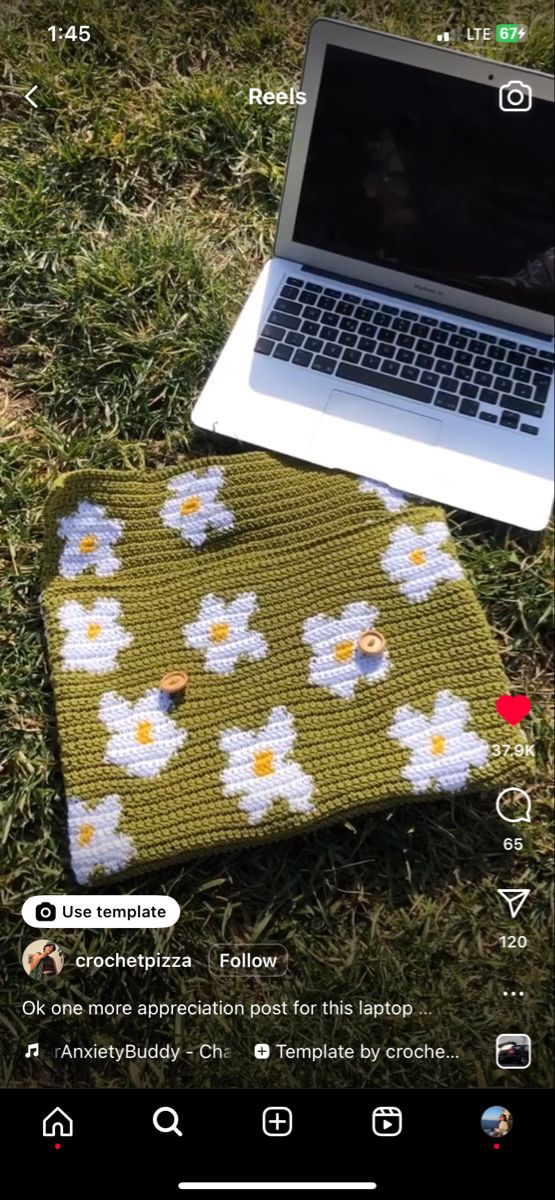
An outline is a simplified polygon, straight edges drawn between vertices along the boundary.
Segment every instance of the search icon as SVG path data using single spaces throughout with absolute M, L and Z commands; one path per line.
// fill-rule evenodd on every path
M 156 1130 L 163 1133 L 168 1132 L 173 1132 L 181 1137 L 183 1132 L 179 1129 L 178 1122 L 179 1118 L 177 1112 L 172 1107 L 159 1107 L 152 1116 L 153 1124 Z M 167 1114 L 171 1115 L 171 1124 L 160 1124 L 160 1118 L 161 1114 Z
M 496 809 L 499 816 L 508 823 L 531 822 L 531 800 L 529 794 L 525 791 L 517 787 L 509 787 L 500 792 L 496 801 Z M 525 802 L 524 812 L 514 817 L 509 816 L 503 811 L 501 806 L 505 798 L 514 794 Z

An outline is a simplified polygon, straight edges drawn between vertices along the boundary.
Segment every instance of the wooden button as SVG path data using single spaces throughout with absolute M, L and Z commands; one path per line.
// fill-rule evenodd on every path
M 175 694 L 181 692 L 187 687 L 188 681 L 188 672 L 181 670 L 175 670 L 166 673 L 162 678 L 160 684 L 160 690 L 169 694 Z
M 376 630 L 370 630 L 361 635 L 358 642 L 358 647 L 361 653 L 370 656 L 376 656 L 383 653 L 386 644 L 385 639 L 382 633 Z

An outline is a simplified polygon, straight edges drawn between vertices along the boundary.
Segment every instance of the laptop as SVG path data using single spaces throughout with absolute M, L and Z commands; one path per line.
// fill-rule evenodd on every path
M 547 525 L 553 498 L 553 159 L 552 148 L 553 76 L 325 19 L 310 27 L 301 87 L 307 102 L 297 109 L 272 260 L 265 265 L 194 408 L 192 419 L 197 426 L 324 466 L 346 470 L 420 496 L 536 531 Z

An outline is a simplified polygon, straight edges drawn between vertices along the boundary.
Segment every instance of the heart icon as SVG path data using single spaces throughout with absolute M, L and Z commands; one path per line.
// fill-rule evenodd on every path
M 531 711 L 531 701 L 526 695 L 504 695 L 497 698 L 495 703 L 497 711 L 501 717 L 511 725 L 516 725 Z

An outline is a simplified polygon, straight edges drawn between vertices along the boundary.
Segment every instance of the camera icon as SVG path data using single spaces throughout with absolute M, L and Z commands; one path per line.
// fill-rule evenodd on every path
M 518 80 L 513 80 L 500 86 L 499 91 L 499 107 L 502 112 L 529 112 L 532 106 L 532 88 L 527 84 Z
M 56 919 L 56 906 L 48 902 L 37 903 L 35 910 L 35 918 L 37 922 L 54 924 Z

